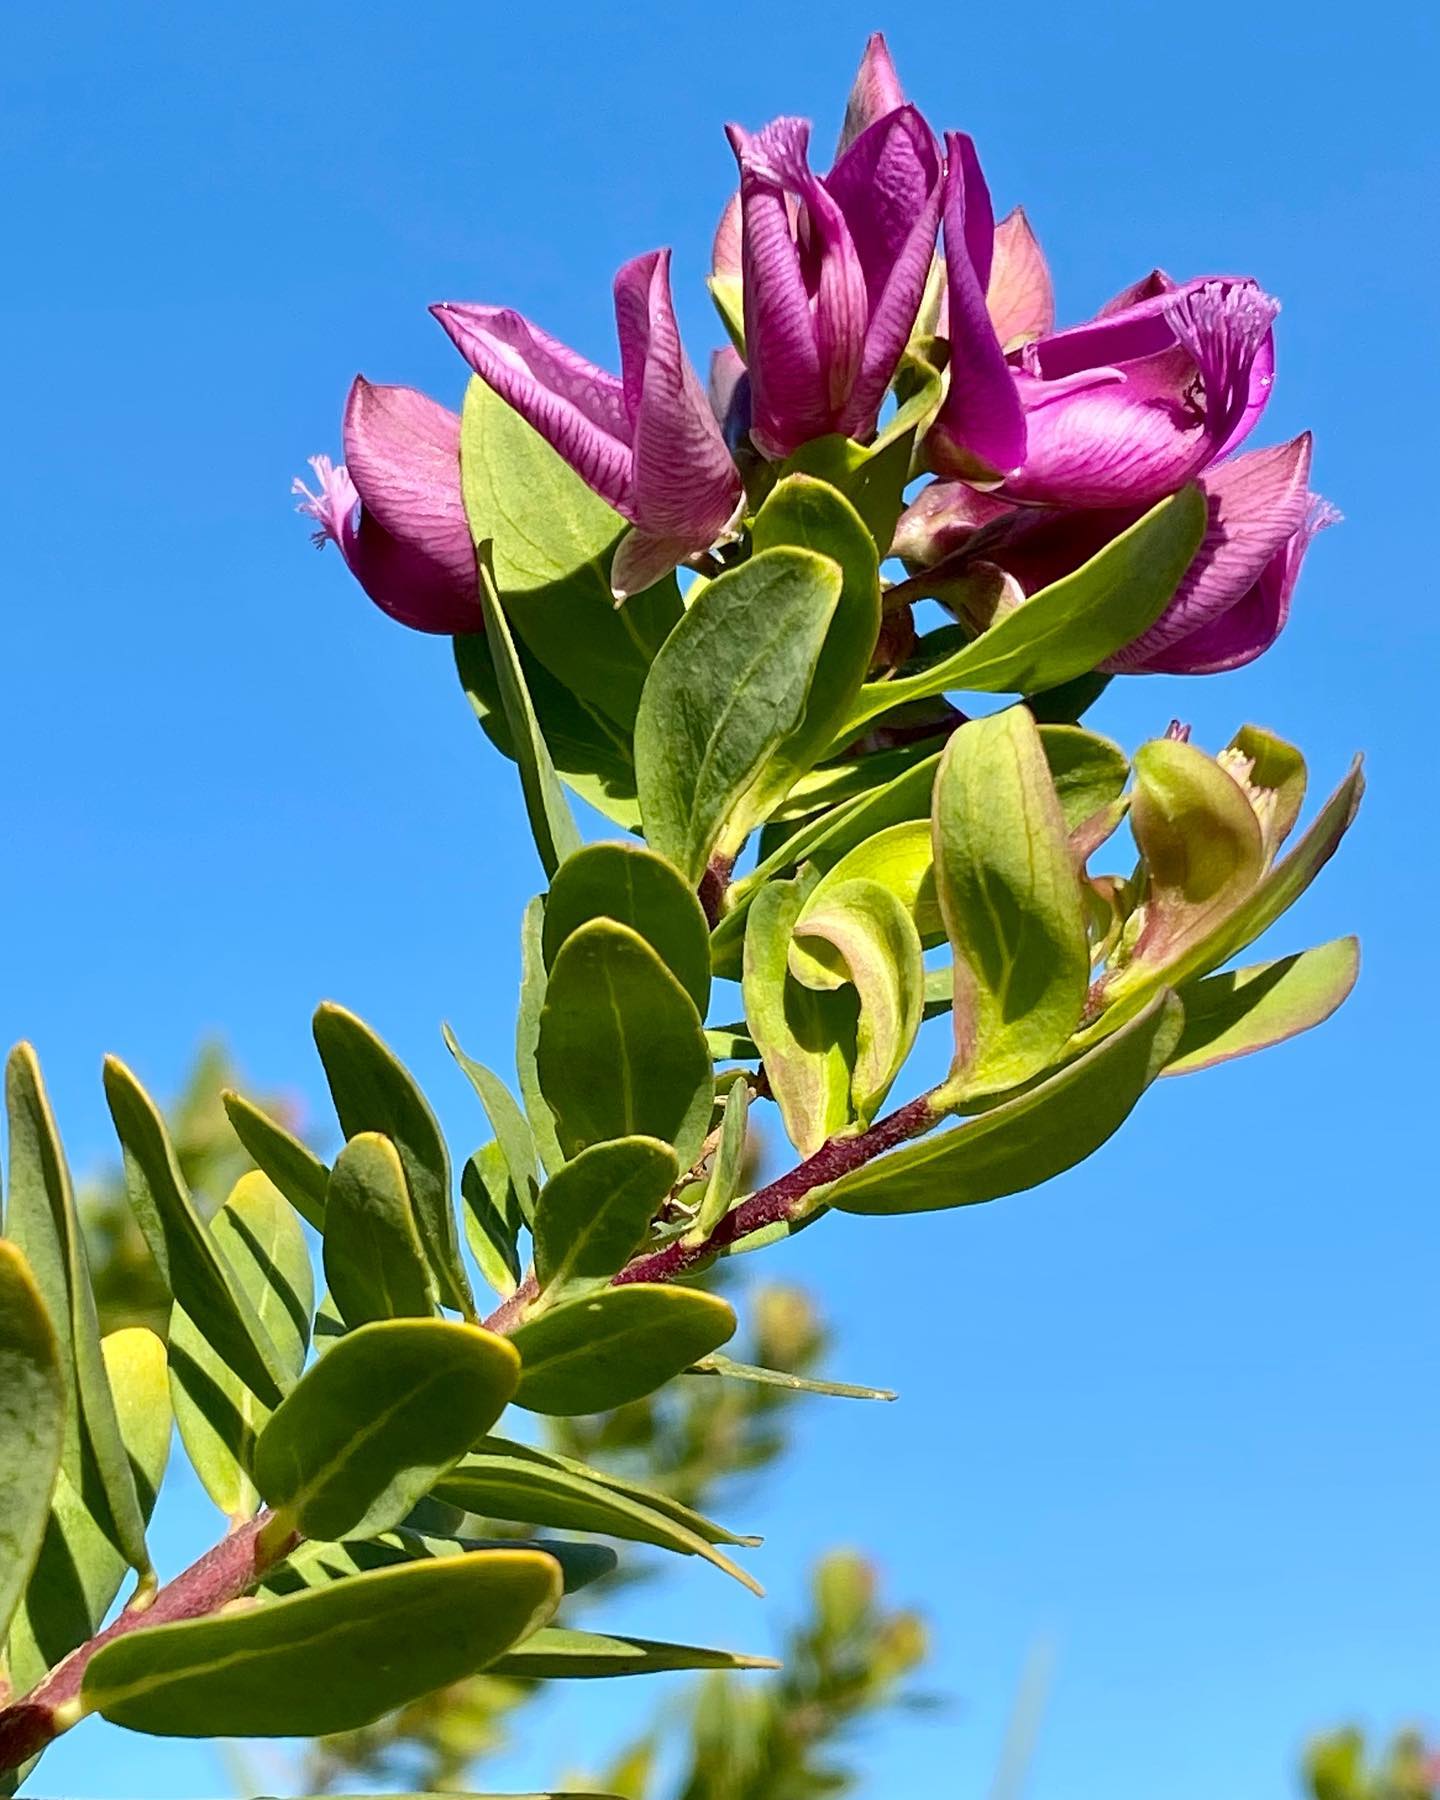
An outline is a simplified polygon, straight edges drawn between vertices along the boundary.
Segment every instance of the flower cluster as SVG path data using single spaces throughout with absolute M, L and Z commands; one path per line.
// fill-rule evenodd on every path
M 716 231 L 711 286 L 735 343 L 714 356 L 708 397 L 680 345 L 665 250 L 626 263 L 613 284 L 621 373 L 599 369 L 517 313 L 502 307 L 445 301 L 431 310 L 464 358 L 630 526 L 613 560 L 612 587 L 622 600 L 735 537 L 773 467 L 823 438 L 871 441 L 900 370 L 924 362 L 943 375 L 943 396 L 917 441 L 914 473 L 933 476 L 910 501 L 890 547 L 909 572 L 886 608 L 892 619 L 908 599 L 935 596 L 964 620 L 991 619 L 1078 567 L 1158 501 L 1196 481 L 1209 505 L 1205 540 L 1163 616 L 1107 663 L 1107 672 L 1211 673 L 1251 661 L 1280 633 L 1308 541 L 1337 514 L 1310 491 L 1311 437 L 1241 453 L 1273 386 L 1275 301 L 1250 277 L 1206 276 L 1178 283 L 1158 269 L 1120 293 L 1086 323 L 1057 330 L 1050 270 L 1022 210 L 997 222 L 972 139 L 950 131 L 941 143 L 903 92 L 882 36 L 867 45 L 831 168 L 812 170 L 808 122 L 782 117 L 756 132 L 728 127 L 740 184 Z M 313 458 L 320 492 L 295 483 L 302 504 L 382 609 L 416 629 L 455 634 L 480 628 L 474 556 L 461 495 L 458 416 L 416 391 L 355 380 L 344 417 L 344 465 Z

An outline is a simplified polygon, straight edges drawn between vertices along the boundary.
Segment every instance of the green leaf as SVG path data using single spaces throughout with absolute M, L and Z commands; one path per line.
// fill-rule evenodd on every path
M 195 1207 L 161 1115 L 129 1069 L 115 1057 L 105 1059 L 104 1084 L 108 1105 L 121 1143 L 130 1204 L 161 1275 L 178 1304 L 221 1361 L 267 1405 L 277 1405 L 292 1380 L 285 1362 L 262 1325 L 237 1273 L 230 1268 Z
M 681 1174 L 672 1147 L 651 1137 L 635 1136 L 598 1143 L 584 1150 L 556 1173 L 541 1191 L 535 1219 L 535 1268 L 540 1289 L 555 1293 L 580 1283 L 606 1283 L 644 1242 L 651 1222 Z
M 880 630 L 881 606 L 876 544 L 859 512 L 836 488 L 805 474 L 792 474 L 780 479 L 758 512 L 751 534 L 755 555 L 783 547 L 809 550 L 833 561 L 840 569 L 843 584 L 815 663 L 801 721 L 768 758 L 746 799 L 746 810 L 755 820 L 768 816 L 796 782 L 820 760 L 839 725 L 853 705 L 869 667 Z
M 1189 1073 L 1270 1047 L 1324 1022 L 1338 1009 L 1353 988 L 1359 970 L 1359 943 L 1352 935 L 1309 950 L 1190 983 L 1179 993 L 1185 1009 L 1184 1030 L 1164 1074 Z
M 436 1311 L 436 1289 L 416 1224 L 403 1166 L 395 1144 L 379 1133 L 364 1132 L 351 1139 L 338 1156 L 329 1182 L 322 1262 L 332 1299 L 345 1325 L 353 1327 L 377 1320 L 405 1317 L 430 1318 Z
M 522 645 L 516 645 L 520 666 L 548 751 L 563 782 L 613 822 L 632 830 L 639 826 L 631 732 L 572 694 Z M 483 632 L 475 632 L 453 639 L 456 667 L 469 703 L 489 741 L 508 759 L 518 761 L 516 743 L 506 719 L 494 657 Z
M 803 722 L 816 661 L 841 594 L 842 572 L 832 560 L 801 549 L 779 548 L 758 555 L 706 585 L 657 656 L 641 698 L 635 737 L 637 780 L 647 841 L 694 885 L 704 873 L 713 853 L 732 856 L 761 814 L 744 802 L 771 758 Z
M 665 1496 L 532 1446 L 487 1438 L 435 1485 L 436 1497 L 481 1517 L 560 1529 L 595 1532 L 702 1558 L 758 1593 L 757 1583 L 716 1546 L 755 1543 L 727 1532 L 709 1520 Z
M 445 1043 L 480 1100 L 504 1158 L 516 1206 L 522 1218 L 529 1221 L 533 1216 L 537 1188 L 535 1143 L 523 1111 L 501 1079 L 464 1052 L 449 1025 L 442 1026 Z
M 885 827 L 853 847 L 823 873 L 811 889 L 797 921 L 788 957 L 790 972 L 807 986 L 822 990 L 835 988 L 850 978 L 841 956 L 821 943 L 801 943 L 809 918 L 833 909 L 835 891 L 857 880 L 878 885 L 891 895 L 908 917 L 922 947 L 944 942 L 945 931 L 934 880 L 932 833 L 927 816 Z
M 523 795 L 536 848 L 547 876 L 553 876 L 560 864 L 581 845 L 582 840 L 563 793 L 525 681 L 525 677 L 494 584 L 494 576 L 487 547 L 482 545 L 478 556 L 479 588 L 487 644 L 491 649 L 502 708 L 519 769 Z
M 62 1458 L 65 1428 L 65 1392 L 60 1343 L 49 1317 L 39 1287 L 19 1248 L 0 1238 L 0 1644 L 4 1638 L 39 1555 Z
M 1042 724 L 1038 727 L 1041 743 L 1060 806 L 1067 832 L 1073 832 L 1120 798 L 1129 776 L 1129 761 L 1120 746 L 1109 739 L 1078 726 L 1063 724 Z
M 235 1523 L 251 1517 L 258 1507 L 260 1496 L 249 1476 L 256 1438 L 273 1410 L 221 1359 L 179 1306 L 172 1312 L 169 1347 L 171 1390 L 175 1416 L 186 1452 L 210 1498 Z M 302 1229 L 291 1205 L 264 1174 L 256 1171 L 242 1177 L 210 1225 L 212 1237 L 250 1300 L 291 1381 L 299 1379 L 308 1348 L 314 1301 L 312 1269 Z
M 1121 1030 L 1040 1083 L 965 1124 L 925 1138 L 879 1158 L 833 1183 L 823 1194 L 826 1204 L 847 1212 L 871 1214 L 922 1212 L 984 1202 L 1032 1188 L 1071 1168 L 1096 1151 L 1118 1129 L 1173 1050 L 1181 1028 L 1182 1012 L 1178 1001 L 1166 991 Z
M 682 1169 L 693 1164 L 708 1129 L 713 1106 L 712 1070 L 701 1022 L 693 1002 L 646 941 L 626 925 L 596 918 L 572 933 L 561 946 L 551 970 L 539 1024 L 537 1067 L 542 1093 L 554 1117 L 562 1147 L 568 1156 L 605 1139 L 642 1135 L 673 1144 Z
M 22 1604 L 15 1617 L 8 1648 L 10 1673 L 16 1694 L 24 1694 L 56 1664 L 97 1631 L 121 1587 L 129 1564 L 114 1542 L 113 1533 L 62 1472 L 57 1479 L 44 1540 Z M 107 1376 L 116 1399 L 120 1432 L 134 1474 L 142 1517 L 148 1521 L 164 1475 L 172 1432 L 165 1344 L 145 1327 L 129 1327 L 106 1335 L 101 1345 Z
M 549 981 L 543 956 L 544 900 L 537 895 L 527 904 L 521 923 L 521 979 L 516 1031 L 516 1059 L 517 1081 L 538 1156 L 545 1172 L 552 1173 L 563 1164 L 564 1158 L 555 1129 L 554 1117 L 542 1094 L 537 1065 L 540 1021 Z
M 334 1542 L 307 1540 L 264 1579 L 261 1598 L 317 1588 L 373 1569 L 421 1560 L 453 1557 L 476 1550 L 515 1548 L 515 1539 L 482 1539 L 470 1537 L 445 1537 L 399 1528 L 369 1539 Z M 566 1596 L 614 1573 L 619 1561 L 614 1550 L 588 1542 L 532 1539 L 527 1546 L 553 1557 L 560 1566 Z
M 535 1412 L 567 1416 L 607 1411 L 650 1394 L 697 1359 L 718 1348 L 734 1334 L 737 1318 L 727 1302 L 704 1291 L 653 1284 L 632 1283 L 560 1305 L 520 1325 L 510 1338 L 523 1361 L 516 1403 Z
M 925 977 L 921 940 L 910 911 L 903 899 L 873 879 L 852 879 L 833 884 L 822 896 L 812 894 L 795 926 L 796 935 L 805 937 L 812 952 L 821 944 L 833 955 L 839 973 L 855 987 L 860 1005 L 856 1027 L 856 1056 L 851 1078 L 851 1102 L 856 1116 L 866 1124 L 874 1117 L 914 1045 L 922 1021 Z
M 685 1234 L 687 1242 L 698 1244 L 705 1242 L 728 1211 L 739 1192 L 745 1169 L 749 1096 L 749 1086 L 744 1077 L 737 1077 L 731 1084 L 725 1099 L 719 1140 L 692 1228 Z
M 1254 888 L 1265 867 L 1265 848 L 1259 820 L 1244 789 L 1220 763 L 1189 743 L 1163 739 L 1143 744 L 1135 755 L 1135 787 L 1130 820 L 1147 872 L 1140 932 L 1129 961 L 1164 968 L 1188 942 L 1202 938 Z
M 12 1051 L 6 1070 L 6 1103 L 9 1132 L 9 1175 L 5 1232 L 25 1257 L 58 1342 L 60 1369 L 67 1399 L 63 1470 L 73 1486 L 83 1489 L 128 1562 L 149 1585 L 153 1576 L 136 1488 L 120 1432 L 115 1403 L 106 1374 L 90 1269 L 69 1171 L 34 1049 L 23 1043 Z
M 716 1353 L 703 1358 L 684 1372 L 689 1375 L 719 1377 L 801 1393 L 811 1393 L 824 1396 L 886 1401 L 894 1401 L 899 1395 L 893 1390 L 822 1380 L 734 1361 L 722 1354 Z
M 610 586 L 610 562 L 626 524 L 506 402 L 477 377 L 470 382 L 463 409 L 460 453 L 462 488 L 473 539 L 491 544 L 495 579 L 506 613 L 519 637 L 563 686 L 588 705 L 625 728 L 632 726 L 649 665 L 683 612 L 677 582 L 670 576 L 616 608 Z
M 369 1131 L 389 1137 L 400 1155 L 425 1255 L 436 1278 L 442 1304 L 473 1315 L 473 1299 L 461 1260 L 450 1194 L 451 1178 L 448 1152 L 434 1115 L 414 1078 L 377 1035 L 353 1013 L 329 1001 L 317 1009 L 312 1027 L 339 1121 L 347 1139 Z
M 773 1659 L 628 1636 L 624 1637 L 550 1627 L 541 1630 L 492 1665 L 491 1673 L 501 1677 L 532 1680 L 599 1678 L 649 1674 L 675 1671 L 776 1669 L 782 1666 Z
M 747 1023 L 761 1053 L 769 1083 L 790 1140 L 802 1155 L 809 1155 L 849 1123 L 855 1004 L 848 992 L 819 993 L 797 981 L 789 972 L 788 958 L 794 927 L 807 896 L 804 882 L 774 882 L 758 895 L 750 907 L 744 945 L 743 994 Z
M 933 825 L 937 889 L 955 959 L 956 1057 L 951 1079 L 954 1094 L 1004 1091 L 1030 1079 L 1057 1059 L 1079 1022 L 1089 983 L 1090 960 L 1081 896 L 1062 816 L 1037 729 L 1023 706 L 963 725 L 948 742 L 936 778 Z
M 86 1709 L 133 1730 L 161 1736 L 314 1736 L 356 1729 L 421 1695 L 475 1673 L 546 1622 L 560 1599 L 560 1572 L 553 1559 L 530 1550 L 487 1551 L 384 1568 L 312 1591 L 214 1617 L 138 1629 L 105 1644 L 86 1666 L 81 1696 Z
M 568 859 L 552 881 L 545 903 L 542 941 L 546 966 L 550 968 L 567 938 L 590 920 L 605 917 L 629 927 L 645 939 L 690 996 L 702 1019 L 708 1007 L 710 987 L 709 929 L 695 892 L 688 886 L 671 863 L 643 846 L 616 842 L 590 844 Z
M 871 719 L 904 703 L 953 691 L 1025 694 L 1054 688 L 1086 673 L 1147 630 L 1166 608 L 1201 542 L 1208 517 L 1204 496 L 1192 485 L 1158 504 L 1073 573 L 1039 591 L 965 647 L 916 673 L 864 686 L 836 743 L 848 742 Z
M 466 1237 L 486 1282 L 504 1300 L 515 1292 L 522 1273 L 517 1239 L 523 1222 L 511 1182 L 507 1162 L 499 1143 L 493 1140 L 471 1155 L 462 1173 L 461 1187 Z
M 256 1449 L 254 1479 L 267 1503 L 308 1537 L 327 1539 L 362 1538 L 391 1529 L 496 1420 L 515 1391 L 521 1358 L 506 1340 L 476 1326 L 453 1321 L 398 1319 L 367 1324 L 349 1333 L 306 1373 L 265 1427 Z
M 325 1196 L 330 1173 L 328 1167 L 299 1139 L 234 1090 L 225 1090 L 221 1097 L 231 1124 L 244 1149 L 308 1224 L 318 1230 L 323 1229 Z

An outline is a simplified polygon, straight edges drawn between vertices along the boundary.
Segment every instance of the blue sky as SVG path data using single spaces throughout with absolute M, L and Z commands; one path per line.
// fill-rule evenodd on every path
M 314 555 L 286 494 L 307 453 L 333 448 L 350 375 L 413 382 L 457 404 L 465 371 L 423 309 L 439 297 L 510 302 L 601 361 L 611 359 L 610 275 L 638 250 L 673 243 L 684 328 L 697 361 L 717 336 L 701 284 L 710 229 L 732 181 L 721 123 L 806 112 L 829 139 L 867 31 L 881 25 L 931 123 L 974 132 L 1000 207 L 1023 200 L 1048 252 L 1068 321 L 1147 269 L 1252 271 L 1282 298 L 1279 380 L 1262 441 L 1316 429 L 1316 481 L 1348 517 L 1312 553 L 1287 636 L 1257 667 L 1217 680 L 1117 682 L 1095 719 L 1132 744 L 1180 713 L 1211 746 L 1252 718 L 1301 742 L 1325 791 L 1357 747 L 1370 756 L 1371 796 L 1339 859 L 1273 937 L 1286 950 L 1357 928 L 1366 942 L 1361 988 L 1330 1028 L 1270 1056 L 1162 1087 L 1103 1155 L 1040 1193 L 959 1215 L 829 1222 L 770 1259 L 775 1274 L 811 1281 L 836 1319 L 838 1373 L 902 1389 L 893 1409 L 808 1408 L 795 1461 L 743 1524 L 766 1531 L 771 1610 L 690 1572 L 642 1615 L 655 1631 L 763 1647 L 821 1547 L 850 1540 L 876 1551 L 894 1595 L 929 1611 L 948 1714 L 886 1727 L 860 1746 L 873 1800 L 984 1793 L 1027 1648 L 1047 1636 L 1057 1659 L 1029 1800 L 1281 1800 L 1305 1731 L 1342 1720 L 1440 1723 L 1433 1134 L 1435 597 L 1425 557 L 1436 404 L 1432 207 L 1440 160 L 1426 117 L 1438 61 L 1431 9 L 1265 0 L 1195 7 L 884 8 L 740 0 L 716 9 L 411 5 L 122 8 L 61 4 L 12 14 L 0 84 L 0 148 L 10 187 L 0 312 L 8 354 L 0 731 L 6 775 L 0 1035 L 36 1041 L 77 1164 L 108 1154 L 98 1059 L 111 1048 L 168 1092 L 200 1035 L 221 1028 L 256 1083 L 320 1096 L 308 1014 L 327 995 L 372 1019 L 424 1078 L 459 1145 L 479 1127 L 437 1033 L 443 1016 L 486 1061 L 507 1058 L 519 908 L 538 883 L 513 781 L 467 718 L 443 642 L 405 633 L 370 607 L 333 554 Z M 43 1791 L 98 1796 L 221 1793 L 225 1775 L 205 1747 L 158 1744 L 87 1724 L 46 1763 Z M 641 1696 L 572 1693 L 544 1743 L 506 1772 L 521 1786 L 608 1742 Z M 182 1482 L 163 1535 L 176 1562 L 212 1527 Z

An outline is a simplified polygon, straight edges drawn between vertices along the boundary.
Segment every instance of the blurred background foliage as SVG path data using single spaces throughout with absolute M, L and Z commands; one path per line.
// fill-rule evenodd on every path
M 824 1552 L 812 1570 L 808 1611 L 790 1624 L 780 1654 L 784 1667 L 772 1677 L 709 1675 L 657 1706 L 647 1727 L 601 1772 L 555 1770 L 570 1788 L 621 1795 L 626 1800 L 828 1800 L 858 1791 L 846 1757 L 846 1738 L 888 1708 L 921 1712 L 942 1703 L 922 1686 L 929 1641 L 924 1617 L 884 1595 L 879 1569 L 861 1550 Z M 793 1394 L 781 1387 L 699 1378 L 675 1382 L 648 1399 L 593 1417 L 537 1419 L 549 1448 L 646 1484 L 701 1512 L 723 1511 L 748 1485 L 771 1473 L 790 1447 Z M 442 1792 L 470 1789 L 519 1733 L 517 1717 L 539 1692 L 539 1684 L 483 1675 L 434 1693 L 361 1731 L 314 1741 L 292 1770 L 294 1791 L 317 1796 L 353 1791 L 357 1783 Z M 117 1165 L 97 1171 L 81 1185 L 80 1199 L 104 1331 L 137 1323 L 166 1335 L 169 1303 L 125 1197 Z M 1300 1787 L 1309 1800 L 1440 1800 L 1440 1753 L 1419 1730 L 1403 1731 L 1377 1749 L 1354 1727 L 1314 1737 L 1301 1758 Z M 233 1134 L 219 1097 L 224 1088 L 244 1086 L 225 1046 L 213 1040 L 200 1046 L 183 1088 L 166 1110 L 182 1168 L 204 1211 L 212 1214 L 251 1163 Z M 818 1374 L 829 1350 L 829 1332 L 811 1297 L 797 1287 L 737 1279 L 732 1263 L 725 1265 L 725 1286 L 741 1289 L 749 1339 L 736 1353 L 747 1361 L 796 1375 Z M 572 1615 L 619 1584 L 662 1579 L 640 1546 L 628 1546 L 621 1568 L 571 1601 Z M 298 1135 L 305 1134 L 305 1107 L 295 1095 L 268 1095 L 258 1104 Z M 276 1784 L 270 1772 L 262 1783 L 239 1753 L 231 1759 L 237 1785 L 251 1794 Z M 1018 1800 L 1025 1754 L 1006 1753 L 1005 1800 Z M 488 1534 L 523 1536 L 522 1528 L 485 1522 Z

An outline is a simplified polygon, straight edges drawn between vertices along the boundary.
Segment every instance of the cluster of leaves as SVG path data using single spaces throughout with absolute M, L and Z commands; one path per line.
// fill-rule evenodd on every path
M 1403 1731 L 1372 1761 L 1362 1732 L 1348 1728 L 1314 1740 L 1305 1755 L 1305 1779 L 1313 1800 L 1433 1800 L 1440 1791 L 1440 1756 L 1417 1731 Z
M 171 1309 L 167 1344 L 143 1326 L 102 1335 L 72 1188 L 33 1054 L 23 1045 L 9 1063 L 10 1162 L 0 1303 L 0 1620 L 16 1702 L 0 1713 L 0 1768 L 12 1774 L 86 1711 L 153 1734 L 310 1735 L 349 1730 L 478 1671 L 521 1680 L 757 1666 L 744 1655 L 554 1626 L 560 1598 L 610 1569 L 614 1553 L 587 1541 L 481 1536 L 470 1520 L 608 1536 L 698 1557 L 754 1588 L 734 1554 L 751 1542 L 675 1496 L 572 1454 L 495 1432 L 505 1407 L 570 1420 L 641 1403 L 680 1376 L 769 1384 L 777 1373 L 724 1355 L 738 1318 L 724 1296 L 678 1279 L 839 1211 L 885 1214 L 979 1203 L 1038 1185 L 1098 1150 L 1155 1080 L 1277 1043 L 1329 1015 L 1354 981 L 1352 940 L 1222 973 L 1295 901 L 1339 843 L 1361 794 L 1354 770 L 1286 855 L 1306 790 L 1304 759 L 1274 735 L 1248 726 L 1214 759 L 1173 733 L 1126 754 L 1081 722 L 1101 664 L 1158 618 L 1202 543 L 1207 507 L 1194 488 L 1161 502 L 1074 572 L 990 620 L 943 626 L 896 650 L 880 570 L 939 376 L 921 359 L 906 364 L 898 413 L 870 445 L 827 439 L 757 470 L 740 539 L 683 594 L 671 576 L 616 610 L 608 573 L 622 522 L 478 379 L 461 422 L 461 475 L 480 568 L 486 631 L 456 642 L 461 676 L 488 734 L 515 760 L 548 888 L 526 911 L 514 1091 L 448 1039 L 489 1123 L 459 1178 L 464 1254 L 448 1144 L 410 1071 L 359 1017 L 332 1003 L 316 1012 L 315 1036 L 344 1143 L 330 1166 L 267 1109 L 227 1094 L 228 1118 L 255 1165 L 208 1218 L 157 1108 L 121 1062 L 104 1070 L 132 1210 Z M 144 1525 L 163 1466 L 172 1400 L 182 1442 L 232 1534 L 156 1596 Z M 939 1086 L 883 1114 L 927 1017 L 953 1022 L 950 1070 Z M 745 1152 L 751 1106 L 773 1102 L 801 1164 L 752 1191 Z M 567 784 L 634 836 L 586 845 L 565 797 Z M 1090 862 L 1128 820 L 1136 852 L 1125 873 L 1092 873 Z M 1006 696 L 1002 709 L 966 720 L 947 695 Z M 129 1609 L 96 1639 L 128 1567 L 139 1577 Z M 471 1264 L 500 1301 L 482 1325 Z M 318 1301 L 305 1224 L 320 1238 Z

